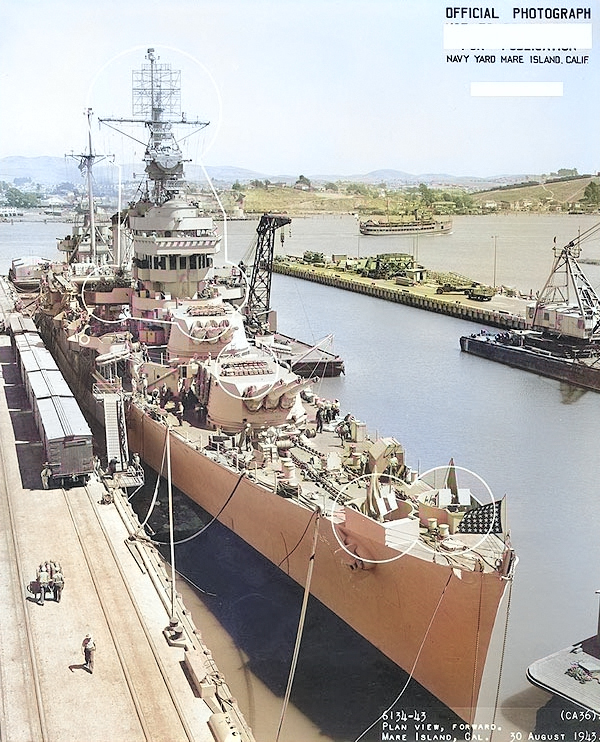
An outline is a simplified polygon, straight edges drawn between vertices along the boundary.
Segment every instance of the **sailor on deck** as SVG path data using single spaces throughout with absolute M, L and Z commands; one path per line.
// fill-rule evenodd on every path
M 245 417 L 243 423 L 243 427 L 240 433 L 238 448 L 241 453 L 243 450 L 250 451 L 252 448 L 252 427 Z

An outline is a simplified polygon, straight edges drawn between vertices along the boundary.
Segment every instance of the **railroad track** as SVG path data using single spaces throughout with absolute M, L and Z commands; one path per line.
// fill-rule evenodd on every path
M 133 590 L 121 567 L 118 556 L 96 507 L 93 494 L 87 486 L 62 492 L 85 560 L 110 640 L 141 731 L 145 740 L 193 740 L 194 736 L 183 713 L 155 643 L 142 616 Z M 108 515 L 119 517 L 113 507 Z M 100 530 L 106 538 L 97 538 Z
M 103 520 L 120 517 L 113 506 L 100 515 L 92 492 L 86 487 L 31 493 L 38 505 L 43 497 L 45 513 L 35 506 L 28 514 L 27 534 L 22 531 L 23 503 L 16 501 L 31 492 L 21 489 L 12 495 L 4 460 L 0 460 L 4 476 L 1 483 L 0 516 L 12 526 L 3 530 L 1 559 L 10 566 L 13 589 L 5 600 L 19 623 L 0 621 L 0 681 L 2 685 L 0 739 L 57 742 L 81 739 L 89 740 L 126 739 L 130 742 L 175 740 L 185 742 L 196 738 L 186 719 L 159 652 L 144 620 L 133 588 L 123 572 L 115 547 L 106 533 Z M 27 587 L 43 557 L 61 561 L 65 574 L 65 587 L 60 604 L 50 599 L 40 606 Z M 91 677 L 84 668 L 80 642 L 88 631 L 93 634 L 98 648 L 94 673 Z M 60 533 L 51 534 L 52 514 L 60 526 Z M 41 529 L 47 538 L 39 539 Z
M 0 447 L 0 546 L 0 560 L 3 565 L 2 591 L 3 597 L 0 616 L 0 686 L 2 690 L 0 714 L 0 740 L 24 739 L 33 742 L 49 740 L 45 719 L 40 676 L 35 658 L 35 646 L 31 620 L 27 608 L 25 590 L 21 588 L 25 582 L 25 569 L 17 534 L 17 519 L 13 500 L 14 482 L 18 474 L 16 463 L 8 454 L 5 424 L 10 420 L 4 390 L 4 378 L 0 377 L 0 428 L 2 443 Z

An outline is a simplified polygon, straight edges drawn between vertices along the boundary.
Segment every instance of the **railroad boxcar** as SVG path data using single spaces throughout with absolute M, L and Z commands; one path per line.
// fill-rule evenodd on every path
M 52 396 L 35 400 L 37 408 L 34 413 L 44 448 L 46 459 L 50 466 L 52 481 L 61 486 L 68 483 L 84 483 L 93 469 L 93 440 L 91 432 L 74 397 Z
M 93 470 L 93 436 L 77 402 L 50 352 L 45 346 L 31 319 L 13 313 L 10 317 L 10 331 L 22 380 L 33 414 L 34 420 L 44 448 L 44 456 L 50 467 L 52 483 L 61 484 L 85 482 Z

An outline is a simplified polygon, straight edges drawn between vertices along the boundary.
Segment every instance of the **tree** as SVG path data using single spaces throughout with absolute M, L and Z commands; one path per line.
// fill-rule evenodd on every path
M 365 184 L 359 183 L 348 183 L 346 187 L 347 193 L 356 195 L 360 195 L 368 197 L 370 195 L 370 191 L 369 187 Z
M 419 186 L 419 191 L 422 201 L 427 205 L 431 205 L 435 199 L 435 195 L 434 191 L 428 188 L 425 184 L 421 183 Z
M 77 191 L 74 184 L 70 182 L 62 182 L 55 187 L 54 192 L 58 194 L 64 194 Z
M 301 174 L 296 182 L 296 185 L 304 185 L 308 187 L 309 188 L 311 187 L 311 183 L 310 180 L 303 175 Z
M 584 195 L 582 200 L 589 204 L 598 205 L 600 204 L 600 185 L 594 181 L 591 181 L 586 187 L 584 191 Z
M 473 199 L 471 195 L 467 193 L 456 193 L 454 196 L 454 200 L 457 209 L 464 210 L 468 210 L 473 208 L 474 203 Z
M 5 196 L 7 205 L 16 208 L 31 208 L 37 206 L 39 201 L 38 195 L 34 194 L 24 193 L 15 188 L 9 187 L 6 191 Z

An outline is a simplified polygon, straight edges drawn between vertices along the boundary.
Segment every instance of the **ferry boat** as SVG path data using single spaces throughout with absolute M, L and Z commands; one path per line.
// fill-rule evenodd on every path
M 359 222 L 359 230 L 362 235 L 373 236 L 398 235 L 441 234 L 451 234 L 453 223 L 451 218 L 416 218 L 409 221 L 381 221 L 370 219 Z
M 498 670 L 499 657 L 487 655 L 494 630 L 504 631 L 507 612 L 499 608 L 511 587 L 517 560 L 506 529 L 505 500 L 493 497 L 478 478 L 450 464 L 421 476 L 409 466 L 403 446 L 395 438 L 371 436 L 365 423 L 340 410 L 339 400 L 317 400 L 311 389 L 312 379 L 298 375 L 261 340 L 260 328 L 247 322 L 248 277 L 239 266 L 225 266 L 226 278 L 217 264 L 223 241 L 212 220 L 186 192 L 181 152 L 173 132 L 177 115 L 168 106 L 180 96 L 167 95 L 168 65 L 160 65 L 150 49 L 137 89 L 149 114 L 142 122 L 151 132 L 146 154 L 147 186 L 140 200 L 112 219 L 122 259 L 113 266 L 84 262 L 48 266 L 35 311 L 36 324 L 83 407 L 104 425 L 111 472 L 126 472 L 132 451 L 157 472 L 169 471 L 172 483 L 301 585 L 470 724 L 480 709 L 492 707 L 495 700 L 479 697 L 483 677 Z M 161 87 L 150 83 L 160 73 Z
M 524 330 L 513 330 L 492 334 L 486 330 L 460 338 L 461 351 L 594 391 L 600 391 L 600 300 L 578 263 L 582 241 L 590 238 L 600 230 L 598 223 L 561 248 L 554 247 L 555 257 L 549 277 L 537 300 L 527 305 L 526 318 L 528 327 Z

